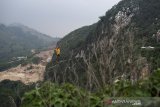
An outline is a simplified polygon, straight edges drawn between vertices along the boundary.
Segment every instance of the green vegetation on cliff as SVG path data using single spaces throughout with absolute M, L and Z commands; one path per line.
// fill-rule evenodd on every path
M 133 99 L 135 96 L 135 99 L 141 100 L 142 104 L 144 107 L 148 107 L 152 106 L 153 107 L 157 107 L 160 103 L 160 98 L 146 98 L 149 97 L 159 97 L 160 95 L 160 82 L 159 84 L 160 78 L 160 69 L 159 69 L 153 73 L 149 79 L 144 80 L 140 80 L 137 84 L 133 85 L 132 85 L 130 81 L 124 80 L 119 81 L 115 84 L 106 86 L 106 88 L 99 90 L 95 92 L 89 92 L 88 90 L 84 90 L 79 87 L 66 83 L 59 85 L 48 82 L 43 83 L 41 86 L 31 91 L 25 93 L 24 97 L 23 95 L 22 107 L 102 107 L 104 106 L 119 107 L 118 105 L 112 106 L 114 105 L 107 105 L 107 100 L 113 98 L 125 99 L 128 98 Z M 132 105 L 127 104 L 122 106 L 127 107 L 128 107 Z

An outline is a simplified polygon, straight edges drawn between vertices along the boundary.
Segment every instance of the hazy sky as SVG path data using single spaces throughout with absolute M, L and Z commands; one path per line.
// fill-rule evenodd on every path
M 49 34 L 50 36 L 61 37 L 65 36 L 68 33 L 76 29 L 85 25 L 89 25 L 94 23 L 98 21 L 98 17 L 104 15 L 106 11 L 119 2 L 121 0 L 0 0 L 0 23 L 7 24 L 16 23 L 20 23 L 26 25 L 39 31 L 46 34 Z

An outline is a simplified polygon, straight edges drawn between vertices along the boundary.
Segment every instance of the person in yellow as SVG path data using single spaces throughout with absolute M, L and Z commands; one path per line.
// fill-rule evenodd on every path
M 60 47 L 56 47 L 55 49 L 56 57 L 56 63 L 58 63 L 60 56 Z

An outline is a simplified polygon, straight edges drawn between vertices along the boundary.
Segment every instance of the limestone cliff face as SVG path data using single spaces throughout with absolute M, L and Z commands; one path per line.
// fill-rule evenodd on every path
M 50 79 L 57 82 L 71 82 L 77 85 L 90 88 L 99 88 L 104 87 L 108 84 L 113 84 L 116 79 L 122 79 L 126 80 L 127 79 L 131 80 L 133 84 L 138 80 L 147 76 L 153 69 L 152 65 L 152 61 L 148 56 L 142 55 L 142 51 L 146 51 L 141 49 L 142 46 L 147 46 L 151 45 L 154 46 L 158 46 L 158 44 L 154 42 L 158 40 L 159 35 L 158 30 L 159 24 L 157 21 L 160 17 L 158 14 L 160 11 L 158 4 L 160 4 L 160 1 L 154 0 L 123 0 L 107 12 L 105 16 L 100 17 L 100 21 L 96 24 L 96 29 L 87 36 L 86 41 L 79 49 L 79 51 L 73 52 L 72 56 L 69 57 L 68 60 L 63 61 L 56 65 L 52 65 L 48 67 L 47 72 L 45 78 Z M 146 6 L 148 6 L 147 9 L 150 8 L 146 13 Z M 159 9 L 159 11 L 153 11 L 157 9 Z M 147 17 L 151 16 L 148 20 Z M 154 13 L 154 16 L 150 15 Z M 144 23 L 146 25 L 141 25 Z M 152 28 L 156 28 L 155 30 Z

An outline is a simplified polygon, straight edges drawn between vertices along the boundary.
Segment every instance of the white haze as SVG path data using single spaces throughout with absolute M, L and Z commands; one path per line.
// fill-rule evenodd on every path
M 56 37 L 62 37 L 66 35 L 68 33 L 78 28 L 83 26 L 92 24 L 98 21 L 98 17 L 104 15 L 106 11 L 119 2 L 121 0 L 0 0 L 0 23 L 7 24 L 16 23 L 20 23 L 26 25 L 39 31 L 46 34 Z

